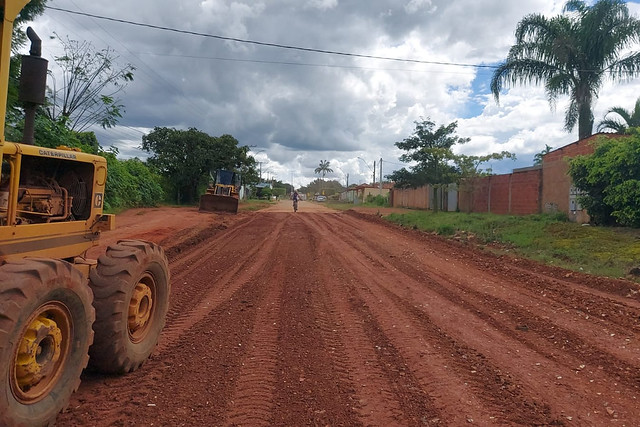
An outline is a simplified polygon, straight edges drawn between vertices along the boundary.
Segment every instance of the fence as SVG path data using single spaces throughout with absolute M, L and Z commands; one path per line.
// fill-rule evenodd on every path
M 494 175 L 466 180 L 460 187 L 458 203 L 459 209 L 464 212 L 489 212 L 499 214 L 517 214 L 521 215 L 532 214 L 541 212 L 542 188 L 542 166 L 533 167 L 514 170 L 512 174 Z

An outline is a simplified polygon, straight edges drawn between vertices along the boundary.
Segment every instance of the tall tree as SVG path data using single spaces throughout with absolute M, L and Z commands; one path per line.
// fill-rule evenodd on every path
M 62 71 L 62 81 L 60 87 L 55 86 L 55 79 L 53 89 L 49 89 L 48 98 L 47 114 L 53 121 L 61 121 L 72 130 L 81 131 L 97 123 L 104 128 L 114 127 L 122 116 L 124 108 L 117 96 L 133 79 L 133 73 L 135 69 L 130 63 L 120 67 L 116 62 L 118 58 L 113 50 L 109 48 L 96 50 L 90 42 L 59 38 L 64 48 L 64 55 L 56 57 L 55 61 Z
M 321 160 L 318 167 L 313 171 L 317 174 L 321 174 L 323 179 L 327 173 L 332 173 L 333 171 L 330 167 L 330 162 L 327 160 Z
M 206 185 L 211 170 L 222 169 L 241 171 L 249 169 L 256 164 L 252 157 L 247 156 L 248 147 L 239 145 L 238 141 L 230 135 L 223 135 L 219 137 L 213 137 L 194 128 L 186 130 L 177 130 L 173 128 L 157 127 L 142 138 L 142 149 L 150 153 L 148 163 L 156 169 L 158 173 L 165 178 L 171 194 L 176 202 L 191 204 L 196 201 L 199 187 Z
M 449 162 L 455 157 L 451 149 L 455 144 L 464 144 L 470 139 L 456 136 L 457 122 L 437 127 L 433 121 L 427 119 L 420 122 L 416 121 L 414 133 L 410 136 L 394 144 L 399 148 L 407 152 L 400 157 L 401 162 L 413 162 L 418 163 L 409 170 L 402 168 L 387 177 L 394 181 L 396 186 L 405 188 L 412 187 L 417 187 L 427 184 L 435 185 L 451 183 L 455 181 L 457 169 Z
M 629 127 L 640 127 L 640 97 L 636 101 L 635 106 L 633 111 L 626 110 L 622 107 L 613 107 L 606 112 L 603 120 L 598 125 L 598 131 L 604 131 L 609 130 L 619 134 L 624 134 Z M 619 119 L 615 117 L 606 117 L 613 114 L 617 115 Z
M 386 177 L 393 181 L 396 187 L 405 188 L 413 188 L 429 184 L 433 189 L 434 210 L 438 211 L 438 189 L 444 185 L 460 181 L 466 178 L 472 178 L 490 173 L 490 171 L 484 171 L 479 167 L 488 161 L 509 158 L 515 159 L 515 155 L 506 151 L 480 156 L 472 156 L 461 154 L 455 154 L 452 149 L 454 145 L 467 143 L 471 139 L 456 136 L 457 122 L 437 127 L 435 123 L 428 119 L 421 122 L 415 122 L 416 126 L 413 135 L 395 144 L 398 148 L 408 151 L 399 158 L 404 162 L 416 162 L 417 164 L 409 169 L 403 168 Z
M 551 18 L 538 14 L 529 15 L 522 19 L 515 30 L 516 44 L 511 47 L 506 60 L 495 70 L 491 83 L 491 90 L 497 101 L 503 86 L 519 83 L 528 84 L 544 84 L 549 101 L 553 105 L 559 96 L 568 94 L 570 103 L 565 113 L 565 129 L 571 133 L 577 123 L 579 139 L 591 136 L 593 128 L 593 103 L 604 80 L 608 78 L 615 80 L 627 80 L 640 75 L 640 53 L 634 52 L 622 55 L 624 51 L 640 42 L 640 22 L 630 15 L 626 3 L 622 0 L 600 0 L 591 6 L 581 0 L 569 0 L 564 7 L 564 14 Z

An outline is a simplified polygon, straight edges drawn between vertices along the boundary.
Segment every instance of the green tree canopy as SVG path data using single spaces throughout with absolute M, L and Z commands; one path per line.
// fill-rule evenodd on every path
M 164 199 L 164 193 L 160 181 L 160 177 L 151 171 L 147 164 L 136 158 L 121 161 L 116 158 L 117 150 L 115 149 L 106 152 L 99 153 L 106 158 L 108 174 L 105 192 L 105 209 L 112 211 L 126 208 L 152 206 L 155 206 Z
M 624 134 L 629 127 L 640 127 L 640 97 L 636 101 L 633 111 L 626 110 L 622 107 L 613 107 L 607 111 L 603 120 L 598 125 L 598 131 L 604 131 L 609 130 L 619 134 Z
M 600 0 L 591 6 L 581 0 L 569 0 L 564 7 L 565 14 L 551 18 L 538 14 L 529 15 L 522 19 L 516 28 L 516 44 L 511 47 L 506 60 L 495 70 L 491 83 L 491 89 L 497 101 L 503 86 L 517 83 L 534 84 L 543 83 L 551 105 L 554 105 L 558 97 L 568 94 L 570 102 L 565 114 L 565 129 L 571 132 L 577 123 L 579 139 L 591 136 L 593 127 L 593 103 L 604 80 L 608 78 L 615 80 L 627 80 L 640 75 L 640 53 L 636 52 L 625 54 L 625 50 L 637 44 L 640 39 L 640 22 L 630 15 L 626 3 L 622 0 Z
M 506 151 L 480 156 L 473 155 L 455 154 L 452 149 L 454 145 L 467 143 L 470 139 L 456 136 L 457 122 L 436 127 L 435 123 L 428 119 L 416 123 L 416 128 L 413 135 L 394 145 L 408 152 L 399 157 L 402 162 L 418 162 L 409 170 L 403 168 L 386 177 L 395 182 L 395 186 L 401 188 L 414 188 L 428 184 L 433 187 L 434 197 L 434 211 L 439 208 L 438 204 L 437 189 L 442 185 L 459 182 L 463 179 L 489 174 L 491 172 L 482 170 L 480 166 L 488 161 L 509 158 L 515 159 L 515 155 Z
M 574 157 L 570 162 L 570 174 L 576 187 L 587 194 L 579 198 L 580 202 L 590 215 L 593 222 L 603 225 L 613 225 L 618 224 L 623 226 L 640 227 L 640 130 L 633 128 L 629 137 L 609 138 L 605 137 L 599 138 L 596 142 L 595 152 L 591 155 Z
M 247 155 L 249 149 L 245 146 L 239 146 L 237 140 L 230 135 L 223 135 L 219 137 L 213 137 L 194 128 L 186 130 L 178 130 L 173 128 L 157 127 L 142 138 L 142 149 L 150 153 L 148 161 L 166 180 L 173 198 L 179 203 L 193 203 L 197 200 L 199 187 L 206 185 L 209 179 L 210 172 L 221 169 L 240 171 L 252 169 L 255 176 L 255 162 L 253 158 Z
M 427 184 L 444 184 L 456 182 L 458 170 L 451 162 L 455 156 L 451 149 L 456 144 L 463 144 L 469 141 L 469 138 L 463 138 L 456 136 L 457 122 L 437 127 L 433 121 L 427 119 L 420 122 L 415 122 L 416 127 L 412 135 L 394 144 L 399 148 L 407 152 L 400 157 L 401 162 L 413 162 L 418 163 L 409 170 L 403 168 L 387 176 L 390 180 L 394 181 L 396 186 L 402 188 L 417 187 Z
M 303 186 L 298 189 L 300 193 L 312 195 L 316 193 L 324 193 L 324 195 L 330 196 L 340 192 L 344 190 L 344 187 L 339 181 L 335 180 L 323 181 L 319 177 L 305 186 Z

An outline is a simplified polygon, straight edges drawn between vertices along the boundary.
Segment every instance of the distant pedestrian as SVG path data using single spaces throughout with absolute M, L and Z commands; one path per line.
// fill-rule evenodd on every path
M 298 208 L 299 195 L 297 191 L 294 190 L 293 195 L 292 193 L 293 206 L 294 212 L 297 212 Z

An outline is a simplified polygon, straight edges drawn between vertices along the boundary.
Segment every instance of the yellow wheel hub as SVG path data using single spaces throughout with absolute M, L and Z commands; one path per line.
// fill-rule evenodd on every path
M 14 394 L 21 402 L 33 402 L 47 395 L 56 383 L 63 369 L 68 353 L 72 327 L 69 311 L 62 303 L 53 302 L 44 305 L 34 312 L 33 316 L 24 331 L 17 347 L 14 360 L 13 378 L 11 385 Z
M 16 363 L 16 377 L 19 387 L 23 390 L 27 390 L 36 385 L 45 377 L 49 375 L 60 358 L 62 339 L 62 333 L 55 322 L 52 320 L 40 315 L 30 324 L 23 338 L 19 348 Z
M 133 293 L 129 304 L 128 319 L 128 326 L 130 335 L 133 340 L 137 341 L 143 338 L 146 331 L 146 327 L 151 317 L 153 305 L 152 290 L 144 281 L 140 281 L 136 286 Z

